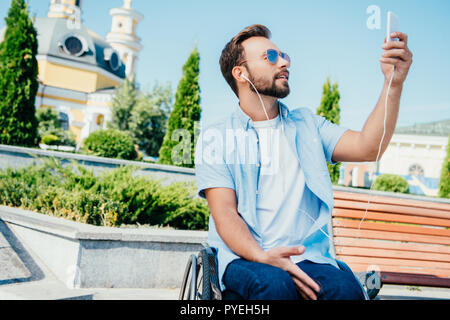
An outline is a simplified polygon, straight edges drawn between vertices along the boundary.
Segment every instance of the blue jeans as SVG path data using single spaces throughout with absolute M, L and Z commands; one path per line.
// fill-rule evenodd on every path
M 294 282 L 289 273 L 281 269 L 267 264 L 252 262 L 242 259 L 238 259 L 233 261 L 228 265 L 223 277 L 223 281 L 227 290 L 232 293 L 237 294 L 246 300 L 295 300 L 302 299 L 301 295 L 297 292 Z M 317 295 L 318 300 L 359 300 L 364 299 L 362 288 L 350 269 L 343 262 L 339 261 L 344 268 L 339 269 L 329 264 L 322 264 L 314 263 L 308 260 L 304 260 L 296 264 L 317 283 L 322 288 Z

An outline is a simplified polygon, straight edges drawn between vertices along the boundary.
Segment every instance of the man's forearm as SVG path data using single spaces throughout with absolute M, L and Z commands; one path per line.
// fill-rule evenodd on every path
M 261 262 L 263 259 L 264 251 L 257 242 L 251 233 L 243 219 L 236 213 L 229 213 L 225 214 L 222 214 L 218 217 L 216 217 L 215 222 L 217 230 L 220 236 L 229 248 L 239 256 L 246 260 L 256 262 Z
M 388 85 L 388 81 L 385 81 L 381 95 L 375 108 L 370 115 L 365 124 L 361 132 L 362 144 L 367 149 L 370 154 L 372 159 L 375 161 L 378 153 L 380 143 L 383 136 L 383 132 L 385 115 L 385 108 Z M 393 135 L 395 129 L 399 111 L 400 101 L 403 85 L 395 86 L 390 88 L 387 102 L 386 125 L 386 129 L 378 159 L 379 160 L 386 149 Z
M 254 238 L 244 220 L 242 219 L 237 210 L 237 204 L 235 191 L 228 188 L 209 188 L 205 190 L 205 194 L 217 232 L 228 247 L 239 256 L 249 261 L 260 262 L 262 259 L 265 253 Z

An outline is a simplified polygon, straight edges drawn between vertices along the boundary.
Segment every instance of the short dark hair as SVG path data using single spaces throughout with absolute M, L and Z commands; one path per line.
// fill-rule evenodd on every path
M 234 93 L 238 96 L 237 87 L 236 82 L 232 74 L 233 68 L 240 63 L 245 59 L 244 53 L 244 49 L 241 44 L 244 41 L 252 37 L 258 37 L 256 36 L 264 37 L 270 40 L 271 34 L 269 29 L 263 25 L 258 24 L 254 24 L 245 28 L 241 31 L 234 37 L 228 42 L 222 51 L 219 62 L 222 73 L 225 79 L 230 86 Z

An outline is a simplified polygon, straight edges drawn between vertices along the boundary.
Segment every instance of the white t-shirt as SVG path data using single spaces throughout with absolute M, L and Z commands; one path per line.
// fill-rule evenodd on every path
M 299 230 L 293 230 L 294 226 L 298 226 L 297 221 L 306 226 L 305 231 L 313 223 L 299 210 L 305 186 L 304 174 L 296 154 L 294 154 L 295 146 L 290 146 L 281 128 L 281 122 L 279 114 L 276 118 L 263 121 L 254 121 L 253 124 L 258 134 L 261 159 L 261 168 L 259 184 L 259 192 L 256 203 L 256 207 L 263 248 L 265 250 L 281 246 L 292 246 L 301 244 L 304 234 Z M 291 259 L 296 262 L 301 261 L 301 256 L 296 256 Z

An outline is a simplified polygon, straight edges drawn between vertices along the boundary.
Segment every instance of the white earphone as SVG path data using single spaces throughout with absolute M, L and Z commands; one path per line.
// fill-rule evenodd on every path
M 245 76 L 246 75 L 242 73 L 240 77 L 241 78 L 245 79 L 246 80 L 251 84 L 258 96 L 260 100 L 261 104 L 261 106 L 262 106 L 267 119 L 268 120 L 270 120 L 266 111 L 266 109 L 264 105 L 263 101 L 258 91 L 251 81 Z

